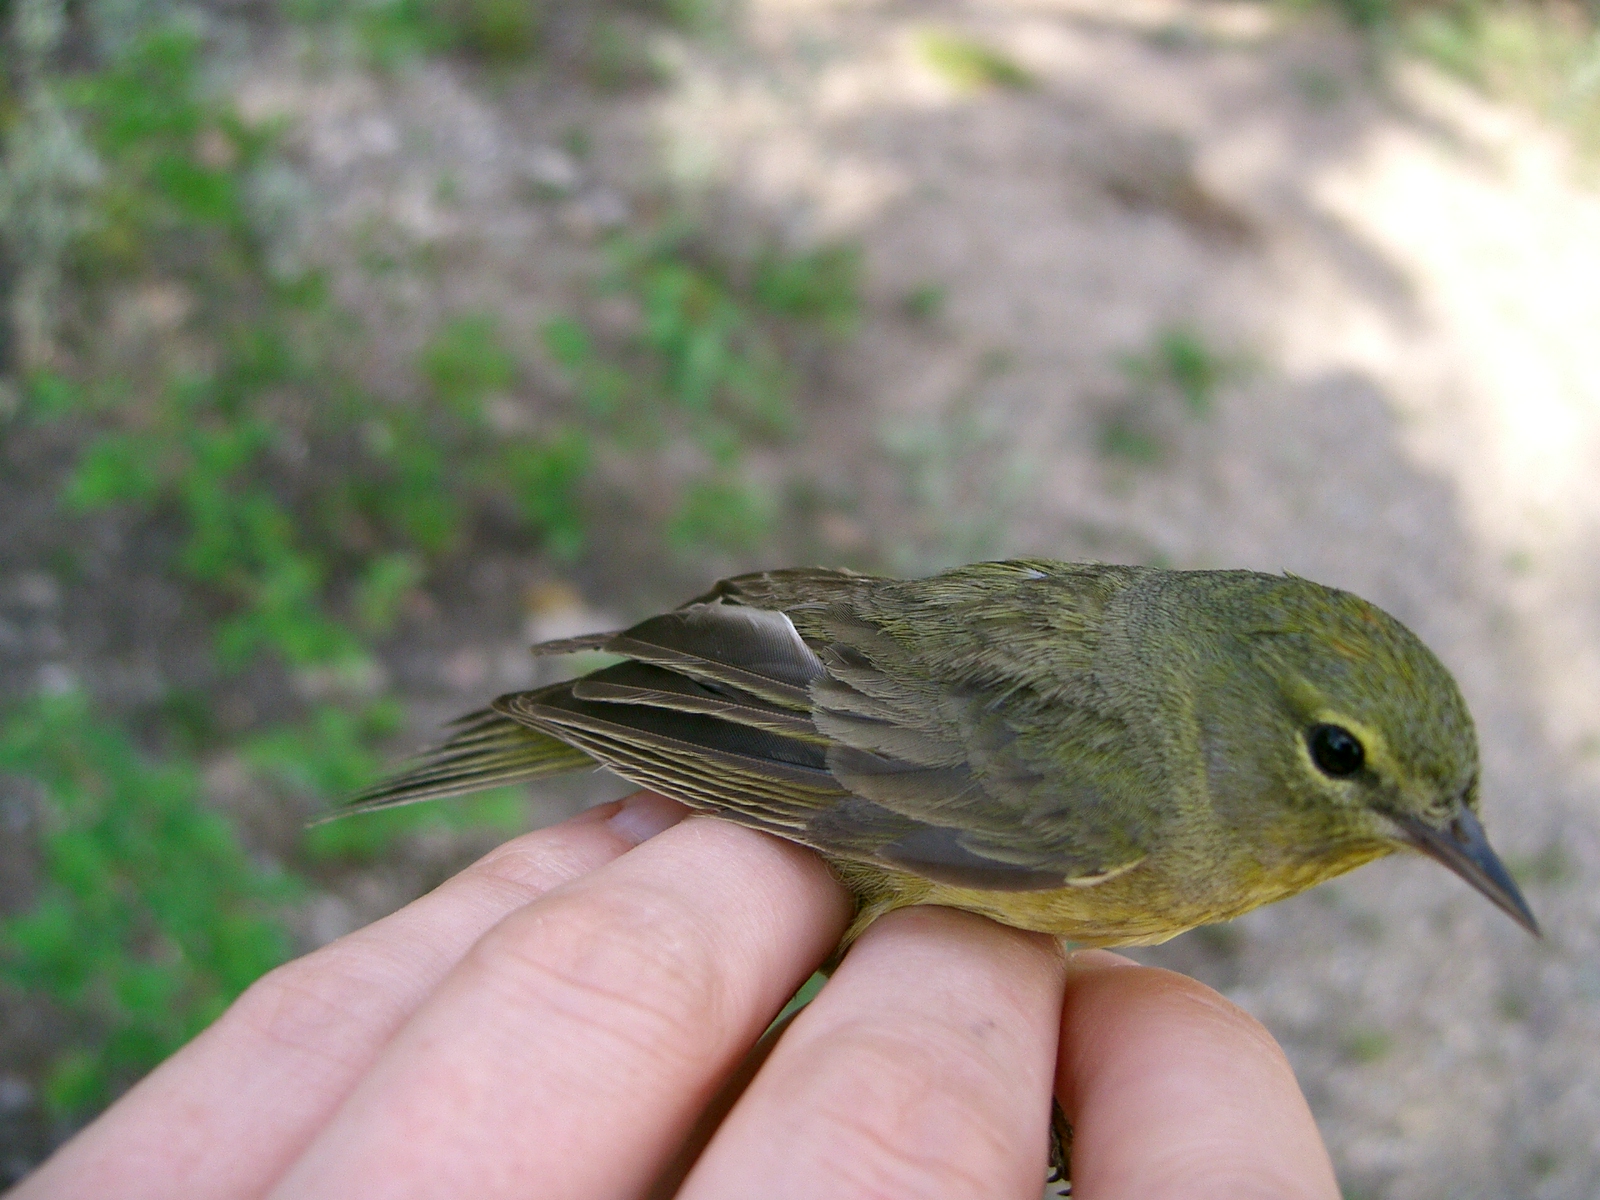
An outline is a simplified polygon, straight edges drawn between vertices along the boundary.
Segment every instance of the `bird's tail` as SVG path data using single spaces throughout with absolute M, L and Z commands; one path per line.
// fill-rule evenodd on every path
M 418 757 L 406 770 L 356 795 L 326 819 L 474 792 L 488 788 L 528 781 L 593 765 L 595 760 L 586 753 L 489 709 L 469 713 L 453 723 L 458 730 L 448 741 Z

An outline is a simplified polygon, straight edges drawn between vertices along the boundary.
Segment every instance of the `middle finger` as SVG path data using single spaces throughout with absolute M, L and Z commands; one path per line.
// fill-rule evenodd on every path
M 1052 1087 L 1065 973 L 1063 954 L 1055 940 L 1009 929 L 977 916 L 938 907 L 896 911 L 875 923 L 854 946 L 833 978 L 784 1035 L 691 1174 L 678 1200 L 734 1200 L 748 1196 L 857 1198 L 895 1196 L 926 1198 L 1038 1197 L 1044 1179 Z

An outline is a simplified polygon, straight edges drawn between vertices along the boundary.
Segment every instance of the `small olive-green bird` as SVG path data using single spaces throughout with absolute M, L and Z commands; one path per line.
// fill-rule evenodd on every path
M 446 796 L 598 765 L 699 810 L 815 848 L 858 897 L 852 936 L 883 912 L 914 903 L 952 906 L 1091 946 L 1154 944 L 1200 924 L 1227 920 L 1403 848 L 1440 860 L 1536 935 L 1535 918 L 1486 839 L 1477 815 L 1479 771 L 1474 725 L 1451 674 L 1408 628 L 1360 597 L 1291 576 L 1037 561 L 974 564 L 915 581 L 820 569 L 783 570 L 730 578 L 684 606 L 621 631 L 542 644 L 536 655 L 601 650 L 624 660 L 568 682 L 503 696 L 459 722 L 459 733 L 404 774 L 354 799 L 355 811 Z

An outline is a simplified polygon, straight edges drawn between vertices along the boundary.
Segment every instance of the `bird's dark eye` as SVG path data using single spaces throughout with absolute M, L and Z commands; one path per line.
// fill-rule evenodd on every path
M 1347 777 L 1361 770 L 1365 761 L 1364 749 L 1359 739 L 1347 729 L 1333 724 L 1319 724 L 1310 729 L 1307 736 L 1311 755 L 1317 767 L 1327 775 L 1337 778 Z

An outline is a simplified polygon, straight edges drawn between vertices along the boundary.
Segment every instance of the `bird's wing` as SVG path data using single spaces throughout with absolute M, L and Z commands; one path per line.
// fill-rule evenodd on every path
M 592 649 L 625 656 L 626 660 L 566 684 L 502 697 L 493 704 L 497 712 L 571 744 L 623 776 L 681 801 L 792 838 L 800 838 L 809 815 L 848 796 L 827 770 L 827 743 L 811 722 L 809 685 L 825 673 L 821 662 L 782 612 L 704 601 L 651 619 L 619 633 L 541 645 L 536 652 Z
M 625 631 L 587 635 L 543 643 L 533 648 L 538 656 L 600 650 L 632 660 L 573 681 L 499 698 L 492 707 L 460 718 L 455 736 L 417 758 L 406 770 L 352 797 L 333 816 L 375 810 L 536 779 L 600 762 L 637 781 L 720 812 L 730 807 L 724 799 L 712 803 L 708 770 L 715 762 L 728 772 L 729 784 L 751 788 L 752 806 L 739 818 L 766 828 L 778 826 L 801 799 L 785 800 L 784 788 L 798 788 L 805 804 L 818 803 L 812 776 L 794 774 L 810 761 L 825 775 L 820 739 L 809 719 L 808 683 L 822 672 L 820 663 L 783 615 L 743 604 L 692 602 L 681 609 L 645 621 Z M 864 577 L 821 572 L 775 572 L 752 579 L 774 580 L 791 595 L 807 574 L 844 580 Z M 751 775 L 753 761 L 771 759 L 778 781 Z M 808 748 L 799 753 L 786 749 L 786 739 Z M 738 589 L 732 579 L 718 587 Z
M 1089 706 L 1050 701 L 1050 730 L 1040 731 L 1041 702 L 1022 677 L 1001 686 L 962 665 L 961 649 L 933 628 L 931 657 L 912 639 L 874 619 L 873 596 L 900 583 L 817 571 L 773 573 L 729 581 L 706 598 L 622 632 L 546 644 L 537 651 L 602 650 L 630 660 L 567 684 L 501 697 L 494 711 L 573 746 L 633 781 L 732 819 L 847 857 L 900 867 L 944 882 L 995 889 L 1033 890 L 1101 879 L 1132 864 L 1140 853 L 1113 821 L 1112 800 L 1087 772 L 1041 758 L 1033 746 L 1081 737 L 1090 748 L 1114 742 L 1117 730 Z M 1031 584 L 1040 573 L 1027 566 L 977 577 L 970 590 L 994 610 L 994 589 Z M 951 628 L 986 636 L 980 611 L 945 613 Z M 1037 654 L 1018 657 L 1059 685 Z M 887 611 L 903 611 L 913 597 L 890 597 Z M 753 606 L 751 602 L 790 603 L 788 612 Z
M 831 639 L 821 653 L 827 675 L 812 686 L 814 724 L 830 741 L 827 763 L 835 779 L 859 800 L 915 823 L 914 828 L 885 841 L 871 822 L 857 823 L 850 804 L 816 816 L 810 831 L 815 838 L 947 883 L 996 889 L 1047 887 L 1098 882 L 1131 867 L 1144 857 L 1116 775 L 1129 734 L 1112 707 L 1094 694 L 1093 679 L 1084 673 L 1073 695 L 1042 695 L 1029 678 L 1036 673 L 1058 694 L 1071 663 L 1038 661 L 1029 673 L 1002 681 L 989 676 L 976 679 L 942 654 L 933 660 L 861 614 L 836 611 L 824 624 Z

